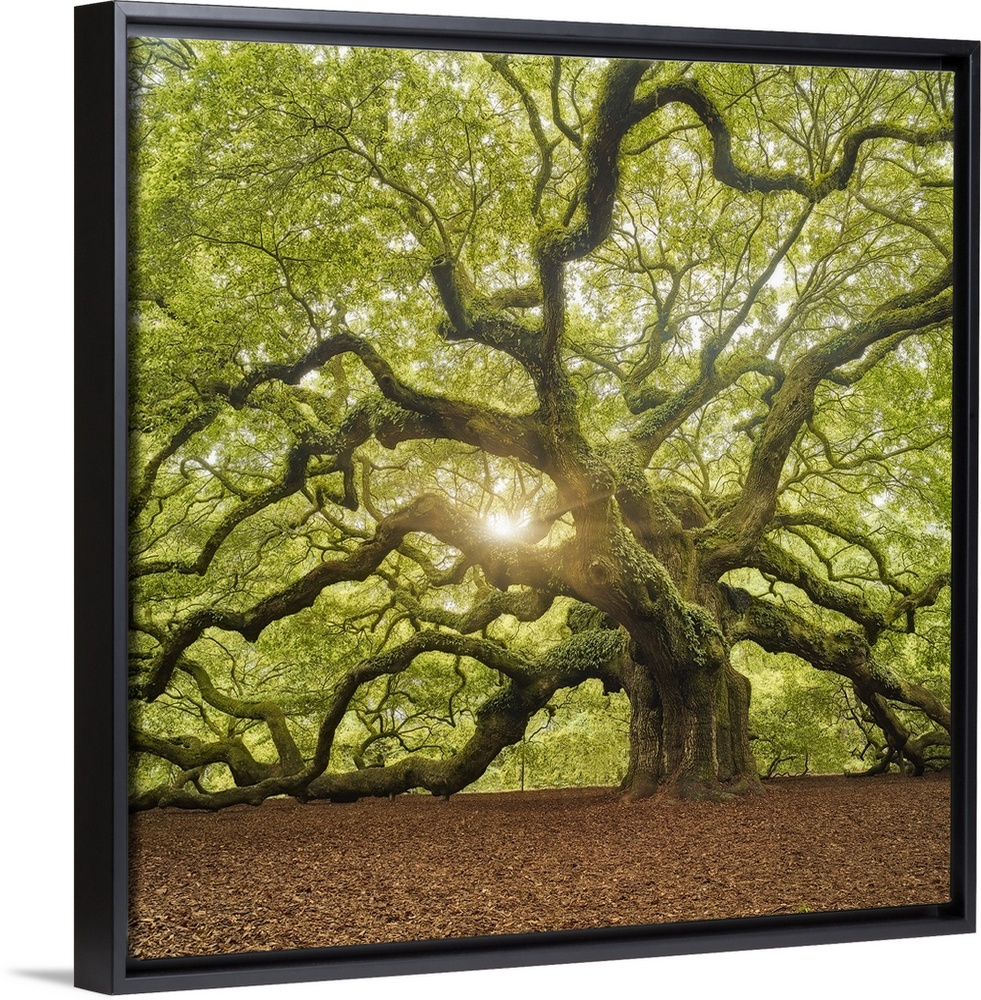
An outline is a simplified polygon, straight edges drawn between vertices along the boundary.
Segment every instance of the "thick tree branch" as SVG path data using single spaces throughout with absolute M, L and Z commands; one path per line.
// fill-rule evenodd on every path
M 561 263 L 585 257 L 609 235 L 620 176 L 619 156 L 622 141 L 635 119 L 630 114 L 633 106 L 635 89 L 651 64 L 647 61 L 620 59 L 611 62 L 604 76 L 590 131 L 582 145 L 583 177 L 577 197 L 578 221 L 570 228 L 544 234 L 539 256 Z
M 349 556 L 324 562 L 283 589 L 260 601 L 244 612 L 196 611 L 174 630 L 161 651 L 141 697 L 151 701 L 163 693 L 182 654 L 209 628 L 234 631 L 253 643 L 268 625 L 310 607 L 325 588 L 342 581 L 363 581 L 379 566 L 383 559 L 399 545 L 407 533 L 414 531 L 428 532 L 445 542 L 471 554 L 480 561 L 488 578 L 503 590 L 511 583 L 522 583 L 545 590 L 559 587 L 557 568 L 533 547 L 519 543 L 507 544 L 490 538 L 475 520 L 438 497 L 426 495 L 387 517 L 378 524 L 374 537 L 362 543 Z
M 886 616 L 873 608 L 861 593 L 837 586 L 823 577 L 771 540 L 763 538 L 747 560 L 747 564 L 770 576 L 799 588 L 817 605 L 836 611 L 862 627 L 869 641 L 873 643 L 886 624 Z
M 627 651 L 623 634 L 609 629 L 595 629 L 574 635 L 535 664 L 522 664 L 495 643 L 437 632 L 423 632 L 392 650 L 357 665 L 337 684 L 320 727 L 316 751 L 311 761 L 298 774 L 268 777 L 248 785 L 211 793 L 185 787 L 161 786 L 132 799 L 129 808 L 136 810 L 162 805 L 214 810 L 236 803 L 258 804 L 271 795 L 288 793 L 304 798 L 322 798 L 345 801 L 362 797 L 398 794 L 419 787 L 447 797 L 478 778 L 502 749 L 521 740 L 531 716 L 545 706 L 557 689 L 576 685 L 589 677 L 613 676 Z M 368 767 L 341 774 L 326 774 L 337 728 L 357 688 L 371 679 L 404 670 L 419 654 L 434 650 L 476 657 L 494 669 L 507 668 L 509 679 L 501 691 L 487 699 L 477 711 L 475 733 L 459 752 L 442 760 L 413 754 L 388 767 Z M 150 742 L 137 748 L 149 752 L 170 752 L 170 748 Z M 181 758 L 190 764 L 198 758 L 188 754 Z
M 862 355 L 871 345 L 901 330 L 924 329 L 952 316 L 952 269 L 948 266 L 935 278 L 914 291 L 898 296 L 878 309 L 868 318 L 833 336 L 804 355 L 787 373 L 755 442 L 743 490 L 735 505 L 704 532 L 700 542 L 706 548 L 705 571 L 716 578 L 739 564 L 754 546 L 774 514 L 778 489 L 785 461 L 800 429 L 811 416 L 817 385 L 839 366 Z
M 836 673 L 851 680 L 863 701 L 871 707 L 875 698 L 887 698 L 917 708 L 949 732 L 951 724 L 949 709 L 923 687 L 903 680 L 874 656 L 871 645 L 860 632 L 845 630 L 833 633 L 822 630 L 788 608 L 767 600 L 749 599 L 741 620 L 728 632 L 731 642 L 750 640 L 769 652 L 790 653 L 810 663 L 817 669 Z M 909 737 L 908 731 L 898 749 L 902 749 Z M 894 724 L 883 716 L 890 729 Z
M 517 360 L 529 373 L 538 385 L 541 379 L 541 333 L 493 311 L 510 306 L 523 307 L 541 304 L 541 293 L 534 289 L 516 290 L 510 297 L 506 291 L 499 293 L 497 299 L 478 300 L 471 290 L 469 281 L 463 278 L 460 265 L 445 257 L 435 259 L 430 269 L 449 322 L 441 327 L 441 334 L 447 340 L 473 340 L 506 353 Z
M 861 147 L 867 142 L 879 139 L 889 139 L 920 146 L 953 142 L 953 125 L 943 125 L 930 129 L 912 129 L 895 124 L 879 123 L 859 128 L 846 137 L 842 144 L 841 160 L 830 170 L 812 178 L 801 177 L 790 172 L 752 171 L 737 165 L 732 154 L 732 134 L 721 111 L 695 80 L 684 80 L 658 87 L 632 103 L 627 121 L 628 128 L 659 109 L 673 103 L 685 104 L 696 114 L 711 136 L 713 149 L 712 170 L 717 180 L 740 191 L 767 193 L 781 191 L 793 191 L 813 202 L 821 201 L 834 191 L 845 189 L 854 172 Z
M 131 753 L 148 753 L 177 765 L 187 774 L 181 776 L 181 782 L 199 778 L 201 769 L 209 765 L 222 764 L 227 765 L 238 788 L 250 788 L 276 777 L 281 773 L 280 765 L 257 762 L 240 739 L 233 737 L 208 744 L 194 736 L 179 736 L 162 738 L 131 726 L 129 737 L 129 749 Z
M 479 596 L 470 607 L 463 611 L 454 611 L 426 606 L 406 592 L 400 593 L 399 601 L 409 608 L 415 618 L 433 625 L 452 629 L 464 635 L 480 631 L 492 622 L 505 615 L 527 622 L 536 621 L 545 614 L 554 601 L 554 595 L 548 592 L 530 589 L 501 591 L 488 589 L 484 596 Z
M 177 664 L 178 668 L 192 676 L 204 700 L 213 707 L 234 718 L 260 720 L 266 724 L 279 757 L 281 773 L 287 774 L 297 772 L 302 766 L 302 759 L 288 728 L 285 715 L 280 706 L 271 699 L 252 700 L 232 697 L 216 688 L 207 670 L 202 664 L 184 657 Z

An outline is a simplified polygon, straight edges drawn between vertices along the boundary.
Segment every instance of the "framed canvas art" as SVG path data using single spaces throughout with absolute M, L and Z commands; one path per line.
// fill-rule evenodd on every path
M 978 43 L 968 42 L 117 2 L 77 7 L 77 449 L 77 985 L 107 993 L 354 977 L 965 932 L 975 923 L 976 750 Z

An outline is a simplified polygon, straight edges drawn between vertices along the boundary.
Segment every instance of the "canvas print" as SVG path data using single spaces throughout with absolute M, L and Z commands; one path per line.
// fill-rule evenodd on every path
M 892 907 L 949 901 L 953 75 L 942 71 L 652 60 L 137 37 L 129 51 L 130 956 L 140 960 Z

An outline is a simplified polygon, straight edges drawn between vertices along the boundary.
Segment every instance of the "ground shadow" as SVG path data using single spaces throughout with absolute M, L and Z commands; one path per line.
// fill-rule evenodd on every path
M 10 972 L 16 975 L 28 978 L 38 979 L 70 987 L 74 987 L 74 969 L 57 968 L 59 969 L 11 969 Z

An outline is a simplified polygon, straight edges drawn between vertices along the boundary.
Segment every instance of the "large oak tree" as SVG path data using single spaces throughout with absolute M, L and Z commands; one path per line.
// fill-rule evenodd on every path
M 921 773 L 950 740 L 943 677 L 949 643 L 952 77 L 940 72 L 808 68 L 142 39 L 132 43 L 131 491 L 133 806 L 215 807 L 281 794 L 342 799 L 422 788 L 447 796 L 473 782 L 564 690 L 598 682 L 629 700 L 629 756 L 622 791 L 716 798 L 759 788 L 749 729 L 750 684 L 733 663 L 734 650 L 791 655 L 843 679 L 882 758 Z M 939 661 L 932 689 L 914 665 Z

